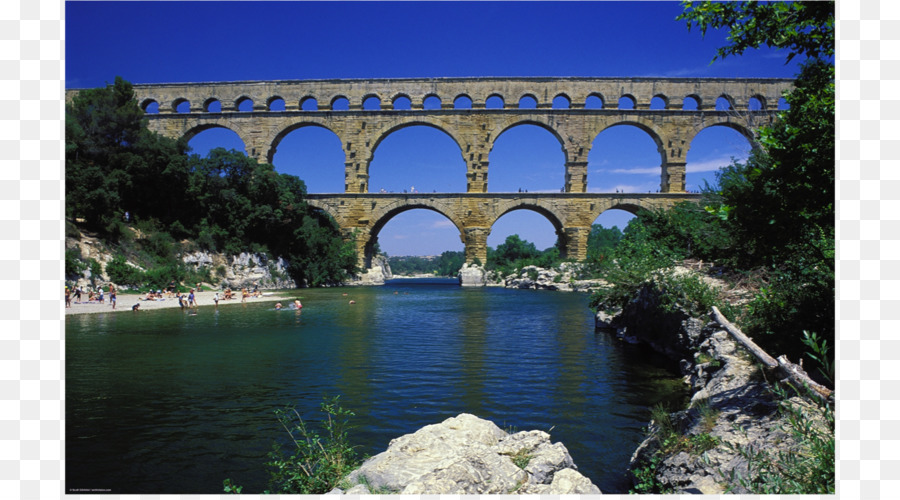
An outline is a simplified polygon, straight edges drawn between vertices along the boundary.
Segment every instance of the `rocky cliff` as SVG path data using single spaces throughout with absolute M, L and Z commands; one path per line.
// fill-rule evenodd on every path
M 560 443 L 551 443 L 549 434 L 536 430 L 509 434 L 491 422 L 466 413 L 429 426 L 392 440 L 387 450 L 370 458 L 348 476 L 345 489 L 330 492 L 352 495 L 390 493 L 415 494 L 599 494 L 600 490 L 587 478 L 580 474 L 566 448 Z
M 597 315 L 597 327 L 610 328 L 621 338 L 644 344 L 678 362 L 686 383 L 691 386 L 692 398 L 687 409 L 669 414 L 656 414 L 656 419 L 650 423 L 648 435 L 632 456 L 630 465 L 635 485 L 647 492 L 720 494 L 725 493 L 749 493 L 747 486 L 736 478 L 752 478 L 750 462 L 739 450 L 760 449 L 775 453 L 795 453 L 799 445 L 792 434 L 785 431 L 786 420 L 764 372 L 747 353 L 716 323 L 692 317 L 683 310 L 663 311 L 653 290 L 644 288 L 624 310 L 615 316 Z M 795 397 L 782 403 L 809 410 L 810 405 L 801 398 Z

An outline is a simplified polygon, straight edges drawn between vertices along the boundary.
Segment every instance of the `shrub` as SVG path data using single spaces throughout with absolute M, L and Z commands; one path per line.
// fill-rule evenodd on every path
M 140 270 L 128 264 L 124 256 L 120 255 L 116 255 L 106 266 L 106 271 L 111 281 L 119 285 L 133 286 L 137 286 L 143 283 L 144 279 L 144 273 Z
M 274 450 L 269 454 L 271 461 L 266 464 L 275 469 L 270 472 L 270 484 L 276 492 L 294 494 L 324 494 L 336 488 L 341 480 L 358 465 L 359 460 L 356 452 L 348 441 L 349 417 L 355 416 L 353 412 L 342 408 L 339 404 L 339 397 L 323 400 L 319 409 L 326 417 L 321 424 L 321 434 L 308 427 L 295 408 L 289 408 L 276 411 L 277 418 L 289 435 L 294 449 L 290 456 L 285 457 L 279 444 L 275 445 Z

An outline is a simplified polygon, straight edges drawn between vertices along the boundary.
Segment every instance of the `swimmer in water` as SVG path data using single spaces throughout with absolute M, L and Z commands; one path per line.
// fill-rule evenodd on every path
M 293 304 L 295 309 L 298 310 L 299 310 L 303 307 L 299 299 L 296 299 Z
M 275 308 L 277 310 L 279 310 L 283 307 L 281 303 L 279 302 L 280 303 L 276 303 Z
M 351 305 L 356 303 L 356 301 L 355 300 L 351 300 L 350 299 L 349 304 L 351 304 Z

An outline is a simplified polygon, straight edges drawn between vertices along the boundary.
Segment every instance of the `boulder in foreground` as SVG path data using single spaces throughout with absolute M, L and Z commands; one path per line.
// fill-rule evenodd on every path
M 535 430 L 509 434 L 491 422 L 466 413 L 426 427 L 392 440 L 387 450 L 367 460 L 361 467 L 350 474 L 345 482 L 346 491 L 336 490 L 331 493 L 358 494 L 383 493 L 426 494 L 600 494 L 599 488 L 578 472 L 566 448 L 560 443 L 551 444 L 549 433 Z

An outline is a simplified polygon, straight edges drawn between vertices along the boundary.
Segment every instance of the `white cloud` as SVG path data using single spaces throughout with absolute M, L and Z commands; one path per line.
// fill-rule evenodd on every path
M 446 228 L 454 228 L 455 226 L 453 222 L 448 219 L 444 219 L 433 222 L 429 227 L 435 229 Z
M 712 172 L 717 171 L 726 166 L 730 165 L 732 162 L 732 157 L 720 157 L 718 158 L 710 159 L 698 162 L 691 162 L 686 165 L 687 173 L 691 173 Z M 746 158 L 735 157 L 737 160 L 741 161 Z

